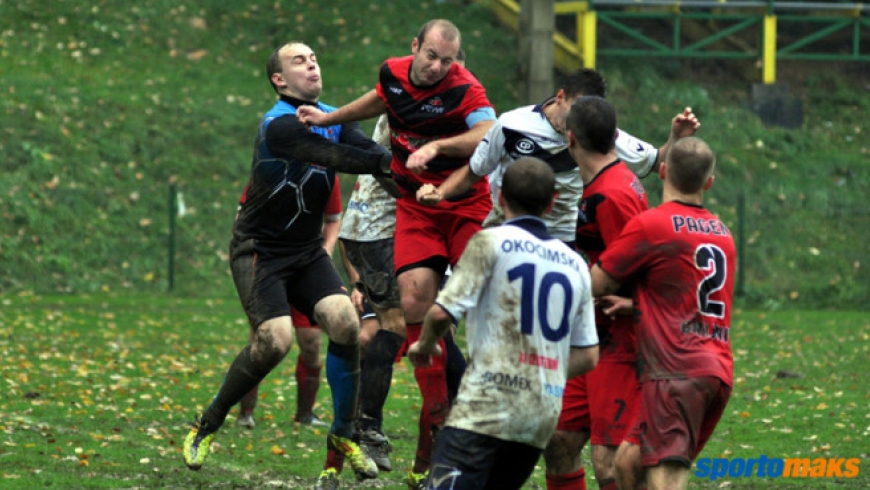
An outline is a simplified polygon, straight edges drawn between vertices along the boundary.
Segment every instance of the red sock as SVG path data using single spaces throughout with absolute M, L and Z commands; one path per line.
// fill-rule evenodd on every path
M 432 365 L 424 368 L 414 368 L 414 374 L 423 400 L 420 415 L 417 451 L 413 471 L 417 473 L 422 473 L 428 469 L 433 450 L 433 434 L 443 426 L 449 408 L 445 367 L 446 363 L 446 349 L 442 338 L 438 343 L 442 350 L 442 356 L 433 357 Z M 408 324 L 408 345 L 419 339 L 422 324 Z
M 305 364 L 301 356 L 297 358 L 295 378 L 297 383 L 297 417 L 306 416 L 312 413 L 312 411 L 320 384 L 320 379 L 321 367 L 312 368 Z
M 253 412 L 256 406 L 258 394 L 258 389 L 259 385 L 257 385 L 249 391 L 242 399 L 240 402 L 240 414 L 254 413 Z
M 585 475 L 585 469 L 581 469 L 578 471 L 573 473 L 560 475 L 546 475 L 547 490 L 586 490 Z

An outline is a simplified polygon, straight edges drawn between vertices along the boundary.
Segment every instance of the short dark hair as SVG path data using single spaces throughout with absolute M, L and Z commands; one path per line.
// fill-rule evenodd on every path
M 701 191 L 707 180 L 714 170 L 716 161 L 715 154 L 706 142 L 696 137 L 686 137 L 678 140 L 671 145 L 666 156 L 667 174 L 668 181 L 680 192 L 686 194 L 694 194 Z
M 459 29 L 451 21 L 444 19 L 433 19 L 423 24 L 418 32 L 416 38 L 419 45 L 423 45 L 426 36 L 433 28 L 438 27 L 442 29 L 443 35 L 446 40 L 450 41 L 454 39 L 458 39 L 461 46 L 461 35 Z
M 463 48 L 460 47 L 460 48 L 457 54 L 455 61 L 459 61 L 462 62 L 466 61 L 466 53 Z
M 524 157 L 513 162 L 506 170 L 502 180 L 501 192 L 506 204 L 514 214 L 523 215 L 543 216 L 555 196 L 555 175 L 551 167 L 538 158 L 530 157 Z
M 565 92 L 566 98 L 570 99 L 581 95 L 596 96 L 606 99 L 607 93 L 607 83 L 601 74 L 592 69 L 586 68 L 581 68 L 564 77 L 561 87 Z
M 580 147 L 587 151 L 593 151 L 600 154 L 606 154 L 614 148 L 617 128 L 617 114 L 612 104 L 600 96 L 583 96 L 576 99 L 573 103 L 566 118 L 566 129 L 570 131 Z
M 274 73 L 283 73 L 283 64 L 280 56 L 280 52 L 284 47 L 296 44 L 305 44 L 303 41 L 290 41 L 280 45 L 273 50 L 267 61 L 266 68 L 266 72 L 269 82 L 277 94 L 278 92 L 278 87 L 273 83 L 271 78 Z

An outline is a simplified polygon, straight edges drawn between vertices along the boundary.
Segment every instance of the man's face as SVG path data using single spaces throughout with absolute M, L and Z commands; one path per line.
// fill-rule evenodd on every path
M 434 85 L 445 78 L 455 60 L 460 48 L 460 43 L 458 38 L 448 41 L 444 39 L 442 30 L 436 27 L 427 33 L 423 42 L 419 43 L 416 37 L 412 43 L 412 52 L 414 56 L 411 67 L 411 80 L 415 85 L 424 86 Z
M 566 134 L 565 122 L 571 107 L 575 100 L 581 96 L 579 95 L 569 98 L 565 95 L 564 90 L 560 90 L 557 94 L 554 104 L 555 108 L 553 112 L 552 123 L 557 132 L 564 135 Z
M 297 43 L 284 46 L 280 52 L 282 64 L 282 73 L 272 75 L 279 78 L 276 82 L 280 86 L 282 80 L 286 86 L 281 89 L 282 93 L 307 101 L 316 102 L 320 97 L 322 90 L 322 82 L 320 68 L 314 53 L 307 45 Z

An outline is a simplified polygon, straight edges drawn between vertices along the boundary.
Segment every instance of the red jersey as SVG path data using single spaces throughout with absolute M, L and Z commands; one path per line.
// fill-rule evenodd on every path
M 638 177 L 621 160 L 616 160 L 598 173 L 589 183 L 585 184 L 580 203 L 576 234 L 576 248 L 587 256 L 590 266 L 596 263 L 600 254 L 614 242 L 627 223 L 635 216 L 649 208 L 646 194 Z M 603 313 L 600 307 L 596 306 L 596 323 L 599 338 L 600 362 L 615 362 L 634 361 L 636 357 L 636 341 L 634 331 L 634 318 L 623 314 L 612 319 Z M 627 290 L 621 296 L 631 296 Z
M 719 219 L 703 207 L 674 201 L 669 201 L 638 216 L 627 224 L 622 234 L 600 257 L 598 265 L 620 283 L 632 282 L 638 319 L 636 329 L 641 370 L 641 381 L 706 376 L 715 376 L 731 387 L 733 375 L 733 361 L 730 343 L 730 326 L 736 253 L 731 233 Z
M 468 163 L 468 158 L 456 158 L 439 155 L 426 165 L 428 169 L 417 175 L 406 168 L 406 162 L 411 153 L 430 141 L 455 136 L 469 130 L 466 119 L 471 113 L 479 109 L 492 107 L 480 82 L 468 70 L 454 62 L 445 78 L 432 86 L 418 87 L 411 82 L 409 75 L 413 56 L 388 59 L 381 67 L 376 91 L 387 107 L 387 113 L 391 134 L 390 141 L 393 157 L 391 169 L 394 178 L 407 194 L 414 194 L 423 182 L 439 185 L 456 169 Z M 488 192 L 488 181 L 481 179 L 472 188 L 473 192 Z

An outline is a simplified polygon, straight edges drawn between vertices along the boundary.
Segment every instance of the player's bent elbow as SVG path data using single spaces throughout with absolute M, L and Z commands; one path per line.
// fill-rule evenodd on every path
M 595 346 L 583 348 L 576 348 L 572 347 L 569 355 L 568 376 L 569 379 L 590 371 L 597 365 L 599 358 L 599 349 L 596 344 Z

